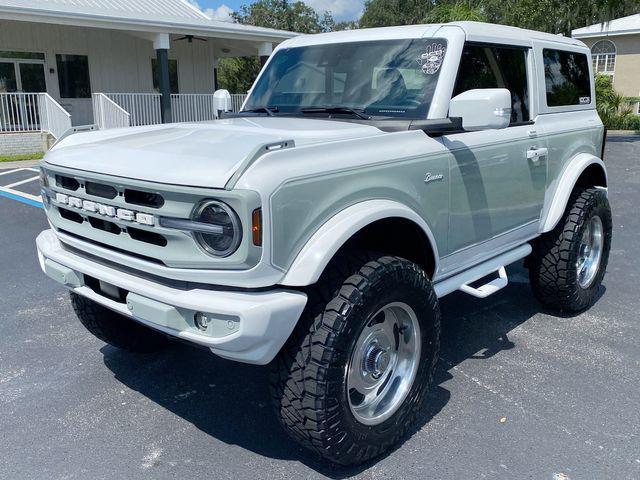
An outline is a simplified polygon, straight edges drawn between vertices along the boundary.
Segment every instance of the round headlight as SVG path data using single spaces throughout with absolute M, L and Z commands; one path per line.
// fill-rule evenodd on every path
M 242 230 L 240 221 L 236 213 L 227 205 L 218 201 L 205 201 L 196 210 L 192 220 L 197 222 L 214 226 L 221 227 L 220 233 L 213 233 L 195 232 L 194 235 L 200 246 L 208 253 L 220 257 L 227 257 L 234 253 L 240 245 L 242 238 Z

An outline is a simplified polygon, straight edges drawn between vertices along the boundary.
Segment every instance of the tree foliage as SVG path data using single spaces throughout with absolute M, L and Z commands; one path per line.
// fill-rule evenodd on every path
M 459 0 L 366 0 L 364 13 L 360 21 L 360 27 L 370 27 L 469 20 L 487 21 L 554 33 L 571 34 L 570 30 L 636 13 L 640 8 L 640 0 Z
M 349 28 L 349 24 L 336 23 L 330 13 L 326 12 L 321 16 L 313 9 L 301 1 L 291 2 L 287 0 L 260 0 L 250 5 L 243 5 L 238 12 L 233 13 L 234 20 L 243 24 L 309 34 Z M 221 59 L 218 68 L 218 79 L 219 87 L 226 89 L 233 93 L 245 93 L 250 89 L 261 68 L 260 60 L 256 57 L 235 58 Z
M 596 85 L 596 98 L 597 108 L 600 118 L 608 129 L 633 130 L 640 130 L 640 117 L 634 114 L 634 107 L 639 98 L 627 98 L 621 95 L 614 89 L 611 77 L 606 75 L 597 75 L 595 83 Z

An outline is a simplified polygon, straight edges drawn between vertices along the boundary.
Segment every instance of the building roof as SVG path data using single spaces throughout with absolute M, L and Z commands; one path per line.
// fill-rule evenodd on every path
M 292 32 L 237 24 L 213 20 L 191 4 L 185 0 L 7 0 L 0 0 L 0 19 L 71 25 L 79 26 L 143 31 L 157 33 L 189 34 L 214 37 L 237 38 L 252 40 L 278 42 L 297 35 Z
M 609 21 L 610 22 L 599 23 L 572 31 L 572 36 L 575 38 L 582 38 L 623 35 L 634 34 L 640 33 L 640 14 L 636 14 Z

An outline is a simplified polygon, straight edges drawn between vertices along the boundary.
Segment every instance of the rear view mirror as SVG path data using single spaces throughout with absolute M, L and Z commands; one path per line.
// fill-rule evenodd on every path
M 216 114 L 216 117 L 220 117 L 221 112 L 228 112 L 232 110 L 232 99 L 230 93 L 226 90 L 221 89 L 214 92 L 214 106 Z
M 462 118 L 463 129 L 466 131 L 477 131 L 493 129 L 502 129 L 509 126 L 511 117 L 511 95 L 508 89 L 474 89 L 462 93 L 453 98 L 450 103 L 449 116 Z

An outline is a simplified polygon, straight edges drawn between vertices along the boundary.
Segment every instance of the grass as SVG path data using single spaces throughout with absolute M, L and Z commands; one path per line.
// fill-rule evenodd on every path
M 30 154 L 8 155 L 0 155 L 0 163 L 5 162 L 9 162 L 29 160 L 38 160 L 43 158 L 44 153 L 34 153 Z

